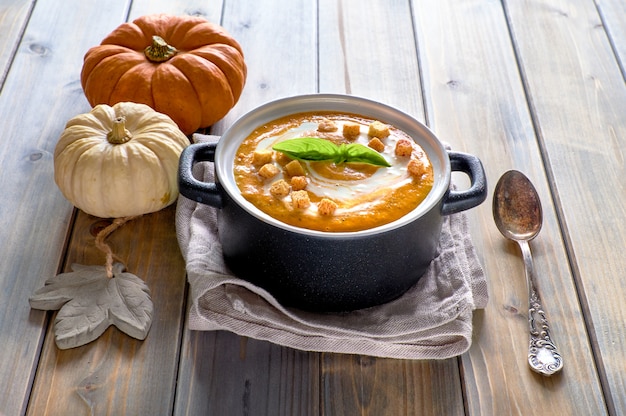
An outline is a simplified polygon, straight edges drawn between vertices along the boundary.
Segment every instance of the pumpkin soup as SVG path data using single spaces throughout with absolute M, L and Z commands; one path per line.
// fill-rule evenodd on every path
M 416 208 L 431 190 L 433 183 L 433 169 L 423 149 L 403 131 L 379 121 L 353 114 L 316 112 L 296 114 L 276 120 L 258 128 L 245 139 L 237 150 L 234 163 L 235 180 L 243 196 L 260 210 L 285 223 L 299 227 L 328 232 L 345 232 L 369 229 L 395 221 Z

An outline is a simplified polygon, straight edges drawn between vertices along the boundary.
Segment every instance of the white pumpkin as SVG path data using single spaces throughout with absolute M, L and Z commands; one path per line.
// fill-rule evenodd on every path
M 54 154 L 54 175 L 56 183 L 65 197 L 77 207 L 87 213 L 101 218 L 118 218 L 145 214 L 157 211 L 173 203 L 178 195 L 177 173 L 180 154 L 190 142 L 170 117 L 155 111 L 147 105 L 128 102 L 122 102 L 112 106 L 98 105 L 88 113 L 79 115 L 69 120 L 56 146 Z

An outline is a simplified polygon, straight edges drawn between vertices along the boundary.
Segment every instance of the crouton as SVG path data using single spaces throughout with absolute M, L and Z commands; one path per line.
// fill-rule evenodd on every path
M 271 163 L 273 155 L 273 152 L 270 150 L 258 150 L 253 153 L 252 162 L 253 165 L 259 167 L 257 166 L 262 166 L 266 164 Z
M 291 179 L 291 186 L 294 191 L 297 191 L 305 189 L 308 184 L 308 182 L 305 176 L 293 176 Z
M 322 121 L 318 123 L 318 128 L 317 130 L 321 132 L 334 132 L 338 130 L 338 128 L 334 121 L 327 119 L 323 119 Z
M 318 212 L 320 215 L 327 216 L 333 215 L 338 206 L 335 202 L 329 199 L 325 198 L 323 198 L 318 204 Z
M 294 208 L 303 209 L 307 209 L 310 205 L 310 199 L 307 191 L 303 190 L 298 190 L 300 191 L 295 191 L 291 192 L 291 196 L 292 202 Z
M 269 191 L 271 195 L 278 198 L 282 198 L 288 195 L 290 191 L 290 186 L 285 180 L 281 179 L 277 181 L 276 181 L 270 186 L 270 190 Z
M 375 137 L 369 141 L 368 146 L 378 152 L 382 152 L 384 150 L 385 146 L 379 138 Z
M 353 140 L 360 134 L 360 126 L 358 123 L 352 122 L 346 122 L 343 126 L 343 135 L 346 139 Z
M 305 175 L 305 172 L 303 167 L 301 163 L 297 160 L 294 160 L 285 165 L 285 170 L 288 175 L 293 177 L 294 176 L 301 176 Z
M 395 153 L 398 156 L 402 156 L 406 157 L 411 155 L 413 151 L 413 145 L 411 140 L 407 139 L 399 139 L 397 143 L 396 142 Z
M 420 178 L 425 172 L 426 174 L 426 169 L 424 165 L 421 160 L 415 159 L 411 159 L 408 164 L 407 167 L 407 171 L 413 176 L 417 178 Z
M 389 126 L 379 121 L 375 121 L 369 125 L 368 135 L 371 137 L 375 137 L 381 139 L 388 137 L 390 134 Z
M 276 152 L 275 158 L 276 162 L 280 165 L 283 166 L 292 161 L 293 159 L 286 154 L 281 152 Z
M 266 179 L 268 179 L 273 177 L 277 175 L 280 171 L 278 167 L 271 163 L 267 163 L 269 164 L 265 164 L 258 170 L 258 174 L 262 177 Z

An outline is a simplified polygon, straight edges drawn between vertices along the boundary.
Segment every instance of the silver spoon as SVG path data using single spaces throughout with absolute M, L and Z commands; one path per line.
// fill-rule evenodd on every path
M 535 275 L 532 257 L 528 242 L 537 236 L 542 226 L 542 209 L 539 197 L 533 185 L 525 175 L 518 171 L 510 170 L 501 177 L 496 186 L 493 199 L 493 217 L 500 232 L 507 238 L 515 241 L 519 244 L 523 257 L 525 267 L 529 297 L 529 320 L 530 338 L 528 359 L 531 369 L 544 375 L 551 375 L 561 370 L 563 366 L 563 360 L 550 337 L 549 326 L 534 283 Z

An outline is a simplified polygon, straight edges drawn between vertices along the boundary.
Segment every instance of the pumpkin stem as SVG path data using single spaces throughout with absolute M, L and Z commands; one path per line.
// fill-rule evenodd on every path
M 125 117 L 121 116 L 116 118 L 113 122 L 113 128 L 107 135 L 107 140 L 112 144 L 122 144 L 127 142 L 132 139 L 132 135 L 125 127 Z
M 152 44 L 146 48 L 145 47 L 144 53 L 148 60 L 155 62 L 163 62 L 168 60 L 172 57 L 177 53 L 177 49 L 167 43 L 164 39 L 159 36 L 154 35 L 152 38 Z

